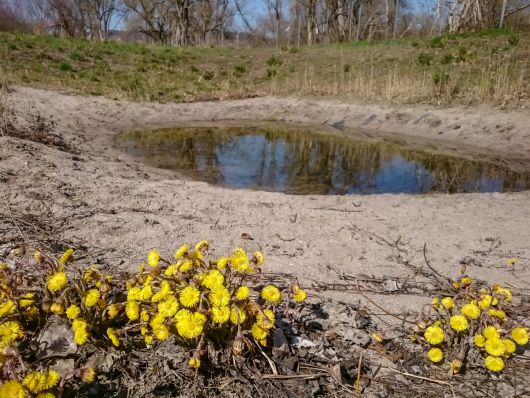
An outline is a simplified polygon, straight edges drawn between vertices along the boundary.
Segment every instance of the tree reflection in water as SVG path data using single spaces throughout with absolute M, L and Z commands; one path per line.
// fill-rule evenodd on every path
M 387 193 L 466 192 L 517 191 L 526 189 L 530 182 L 530 174 L 519 173 L 504 167 L 484 162 L 478 162 L 415 151 L 389 144 L 368 142 L 340 137 L 292 130 L 244 127 L 229 127 L 209 128 L 186 127 L 182 128 L 129 133 L 120 137 L 119 146 L 132 155 L 143 158 L 147 163 L 155 167 L 175 170 L 192 178 L 230 187 L 276 191 L 294 194 L 364 194 Z

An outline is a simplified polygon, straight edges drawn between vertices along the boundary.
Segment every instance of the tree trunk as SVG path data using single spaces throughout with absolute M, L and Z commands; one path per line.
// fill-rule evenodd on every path
M 506 10 L 507 0 L 503 0 L 501 12 L 500 19 L 499 28 L 502 29 L 503 27 L 505 15 Z

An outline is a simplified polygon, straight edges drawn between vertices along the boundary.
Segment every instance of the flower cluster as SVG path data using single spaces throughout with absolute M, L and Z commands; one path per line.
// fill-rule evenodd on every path
M 464 276 L 458 281 L 452 282 L 453 294 L 442 297 L 435 297 L 432 301 L 432 313 L 430 319 L 432 323 L 421 321 L 414 329 L 416 340 L 426 343 L 427 356 L 430 361 L 437 364 L 448 363 L 452 372 L 457 373 L 473 358 L 480 357 L 481 361 L 480 365 L 492 372 L 500 372 L 504 369 L 506 360 L 517 350 L 517 346 L 525 346 L 528 342 L 528 328 L 516 322 L 511 318 L 512 304 L 512 294 L 510 290 L 500 285 L 495 285 L 491 288 L 482 288 L 477 290 L 471 278 Z
M 82 270 L 75 265 L 73 250 L 69 249 L 58 259 L 36 250 L 31 261 L 25 260 L 8 267 L 4 262 L 0 267 L 0 397 L 28 397 L 51 398 L 69 384 L 75 384 L 76 380 L 88 383 L 93 381 L 96 375 L 93 369 L 81 365 L 62 375 L 52 369 L 47 362 L 34 363 L 35 353 L 30 350 L 50 317 L 58 317 L 70 328 L 73 342 L 78 346 L 89 344 L 103 348 L 143 349 L 169 339 L 192 350 L 187 366 L 196 369 L 212 347 L 229 350 L 235 358 L 252 351 L 254 343 L 266 347 L 280 311 L 287 313 L 298 303 L 306 300 L 307 294 L 295 281 L 281 291 L 277 286 L 260 284 L 265 257 L 260 251 L 250 255 L 238 247 L 229 256 L 207 261 L 206 256 L 209 245 L 207 241 L 201 241 L 192 247 L 186 244 L 179 248 L 170 259 L 166 259 L 156 250 L 149 251 L 146 261 L 130 279 L 116 281 L 114 276 L 103 273 L 94 265 Z M 39 272 L 27 272 L 22 265 L 30 267 Z

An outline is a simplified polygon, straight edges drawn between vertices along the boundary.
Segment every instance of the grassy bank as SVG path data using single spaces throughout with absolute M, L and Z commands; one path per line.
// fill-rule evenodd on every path
M 179 48 L 110 42 L 103 43 L 74 39 L 0 33 L 0 66 L 9 82 L 122 99 L 157 101 L 187 101 L 238 98 L 265 95 L 287 95 L 321 97 L 402 103 L 458 103 L 473 104 L 481 102 L 519 104 L 527 98 L 530 87 L 530 69 L 528 63 L 530 52 L 530 38 L 528 34 L 494 30 L 470 35 L 444 36 L 431 39 L 413 39 L 281 49 Z

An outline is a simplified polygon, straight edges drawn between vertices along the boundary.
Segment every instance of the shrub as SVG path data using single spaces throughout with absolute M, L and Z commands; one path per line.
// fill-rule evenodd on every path
M 445 45 L 441 36 L 438 36 L 431 39 L 430 43 L 430 47 L 433 48 L 444 48 L 445 46 Z
M 66 62 L 61 62 L 58 66 L 59 70 L 64 72 L 68 72 L 73 71 L 73 69 L 72 65 Z
M 274 56 L 271 56 L 266 62 L 268 66 L 272 67 L 282 65 L 282 60 Z
M 422 66 L 430 66 L 433 60 L 433 56 L 431 54 L 421 52 L 418 56 L 418 63 Z
M 453 62 L 454 58 L 452 54 L 446 54 L 441 58 L 440 63 L 444 65 L 445 65 L 449 64 Z
M 507 40 L 510 45 L 516 47 L 519 42 L 519 36 L 514 34 L 513 34 L 509 36 Z

